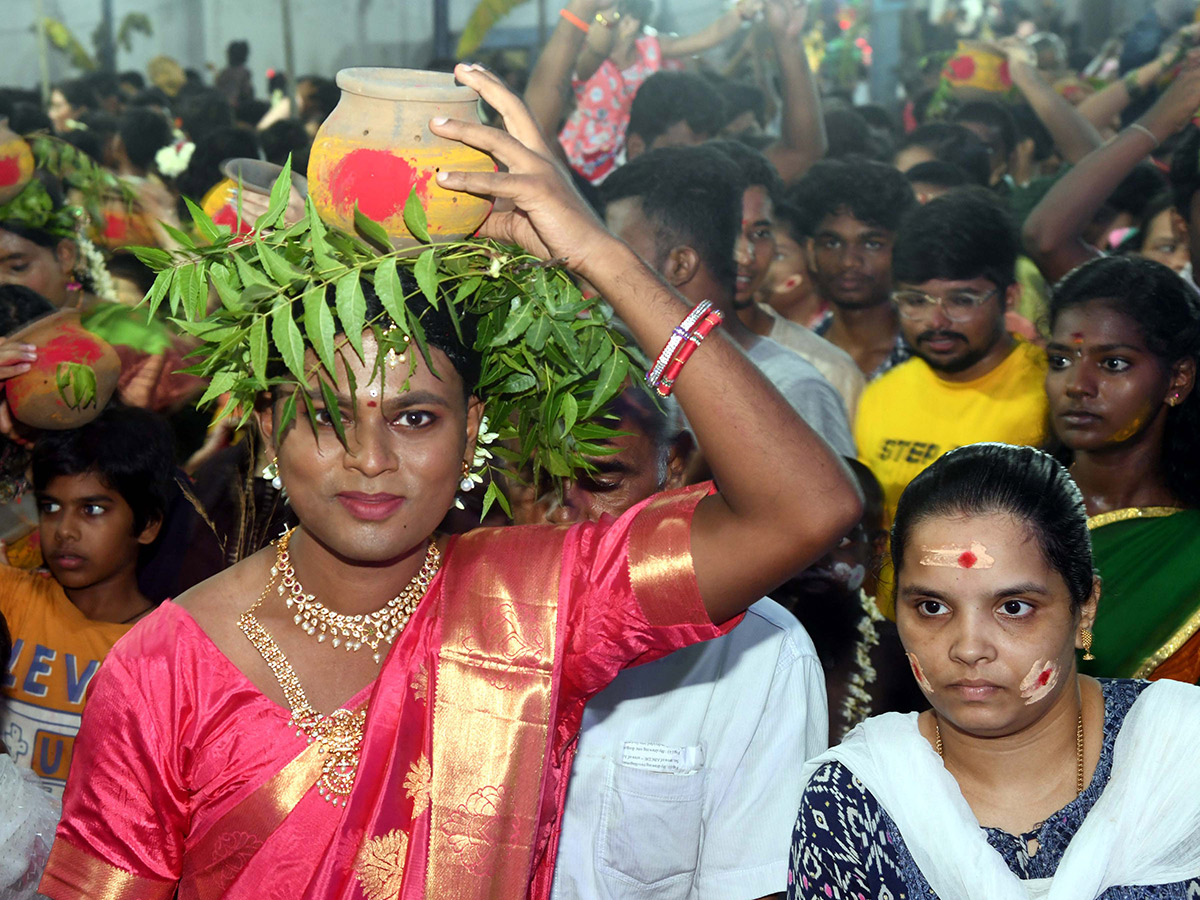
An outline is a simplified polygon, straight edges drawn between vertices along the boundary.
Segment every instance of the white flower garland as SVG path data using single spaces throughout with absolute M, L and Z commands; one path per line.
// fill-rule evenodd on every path
M 78 250 L 94 294 L 101 299 L 110 302 L 119 302 L 116 288 L 111 275 L 107 268 L 103 254 L 86 235 L 80 230 L 76 238 Z
M 181 139 L 172 144 L 160 148 L 155 155 L 155 166 L 160 174 L 168 178 L 174 178 L 182 174 L 187 169 L 196 147 L 193 142 Z
M 881 640 L 874 623 L 886 620 L 877 607 L 876 599 L 860 589 L 859 600 L 863 613 L 857 628 L 861 637 L 855 649 L 855 664 L 859 670 L 850 675 L 846 696 L 842 704 L 842 713 L 846 722 L 843 732 L 837 736 L 838 742 L 856 725 L 870 717 L 873 698 L 868 689 L 876 680 L 877 673 L 871 662 L 871 653 Z
M 484 415 L 481 420 L 472 462 L 470 469 L 466 476 L 473 484 L 483 484 L 483 478 L 481 473 L 487 461 L 493 458 L 493 454 L 486 447 L 499 438 L 499 433 L 490 431 L 488 417 Z M 466 509 L 461 499 L 456 496 L 455 507 L 460 510 Z

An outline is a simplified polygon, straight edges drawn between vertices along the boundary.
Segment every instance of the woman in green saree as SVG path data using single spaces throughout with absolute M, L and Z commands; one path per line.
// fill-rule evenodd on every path
M 1050 311 L 1052 333 L 1046 386 L 1054 431 L 1086 502 L 1097 568 L 1103 580 L 1103 594 L 1094 629 L 1093 660 L 1081 663 L 1083 673 L 1107 677 L 1169 678 L 1200 683 L 1200 551 L 1200 469 L 1195 465 L 1200 444 L 1200 399 L 1194 391 L 1200 338 L 1200 296 L 1173 271 L 1149 260 L 1111 256 L 1088 263 L 1066 277 L 1055 289 Z

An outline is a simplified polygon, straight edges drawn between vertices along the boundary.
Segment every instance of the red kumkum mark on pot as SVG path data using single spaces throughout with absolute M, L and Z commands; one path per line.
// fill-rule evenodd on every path
M 964 551 L 958 558 L 958 563 L 960 567 L 968 569 L 973 568 L 978 561 L 977 555 L 970 551 Z
M 375 221 L 385 221 L 401 211 L 414 186 L 419 197 L 426 200 L 430 181 L 435 172 L 429 171 L 418 175 L 414 166 L 407 161 L 386 151 L 363 148 L 353 151 L 341 159 L 335 167 L 330 180 L 330 185 L 335 205 L 340 208 L 353 209 L 355 202 L 364 214 Z
M 43 369 L 56 368 L 59 363 L 75 362 L 89 364 L 99 359 L 104 353 L 95 338 L 60 335 L 53 338 L 38 350 L 38 366 Z
M 19 156 L 14 155 L 0 158 L 0 186 L 8 186 L 18 183 L 20 179 L 20 161 Z

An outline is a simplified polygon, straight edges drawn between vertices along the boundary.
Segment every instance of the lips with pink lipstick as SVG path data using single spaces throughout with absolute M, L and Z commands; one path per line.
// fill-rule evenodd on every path
M 337 499 L 354 518 L 366 521 L 380 521 L 386 519 L 400 509 L 404 502 L 404 497 L 388 493 L 370 493 L 351 491 L 337 493 Z

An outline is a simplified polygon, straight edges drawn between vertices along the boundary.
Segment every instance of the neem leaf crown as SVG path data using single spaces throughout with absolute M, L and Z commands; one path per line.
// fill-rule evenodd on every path
M 336 355 L 352 352 L 363 360 L 362 333 L 370 328 L 379 346 L 373 377 L 381 376 L 385 359 L 406 358 L 412 372 L 416 354 L 404 355 L 413 344 L 430 365 L 421 317 L 443 305 L 461 341 L 464 316 L 476 321 L 474 348 L 481 356 L 481 374 L 475 389 L 502 444 L 493 449 L 509 462 L 532 465 L 534 481 L 563 479 L 591 467 L 588 458 L 612 452 L 600 442 L 619 433 L 596 420 L 639 364 L 619 333 L 608 326 L 612 314 L 600 299 L 585 299 L 564 271 L 512 247 L 485 240 L 430 242 L 424 210 L 414 192 L 403 209 L 406 227 L 424 246 L 395 251 L 382 227 L 355 210 L 356 235 L 325 225 L 309 199 L 305 218 L 290 227 L 282 223 L 291 184 L 289 161 L 272 188 L 269 206 L 249 235 L 236 236 L 188 201 L 202 244 L 172 229 L 183 249 L 174 253 L 155 248 L 135 248 L 136 256 L 159 273 L 146 299 L 152 312 L 166 301 L 179 328 L 203 342 L 192 372 L 210 380 L 201 405 L 229 395 L 220 415 L 240 414 L 240 425 L 249 419 L 258 393 L 292 385 L 283 406 L 280 428 L 290 425 L 302 403 L 315 427 L 315 411 L 307 393 L 315 379 L 328 407 L 335 408 L 333 377 Z M 368 319 L 361 279 L 370 281 L 386 313 Z M 484 515 L 495 501 L 509 508 L 497 481 L 493 479 L 484 500 Z M 410 271 L 418 291 L 405 294 L 399 274 L 401 267 Z M 320 363 L 306 366 L 306 350 L 311 349 Z M 340 439 L 346 440 L 338 416 L 331 417 Z M 210 310 L 209 284 L 221 302 Z M 420 295 L 423 312 L 414 315 L 411 308 Z

